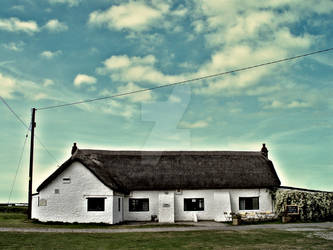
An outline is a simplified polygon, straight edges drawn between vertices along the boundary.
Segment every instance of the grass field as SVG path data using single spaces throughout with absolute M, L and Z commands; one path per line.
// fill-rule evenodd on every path
M 194 225 L 184 224 L 163 224 L 153 223 L 129 225 L 125 224 L 119 225 L 113 225 L 97 223 L 77 224 L 79 223 L 43 223 L 36 221 L 27 219 L 27 215 L 22 213 L 12 213 L 0 212 L 0 227 L 12 227 L 29 228 L 33 227 L 34 228 L 43 228 L 47 227 L 58 228 L 101 228 L 105 229 L 126 228 L 145 228 L 150 227 L 148 228 L 155 227 L 188 227 Z
M 333 241 L 322 238 L 317 235 L 313 232 L 292 232 L 291 231 L 267 230 L 227 231 L 206 231 L 184 232 L 136 233 L 114 233 L 110 234 L 96 233 L 28 233 L 0 232 L 0 249 L 333 249 Z M 41 223 L 28 220 L 26 214 L 18 213 L 8 213 L 0 212 L 0 227 L 17 227 L 24 228 L 37 227 L 41 228 L 45 227 L 60 228 L 101 228 L 105 229 L 112 228 L 131 228 L 154 227 L 154 225 L 123 225 L 79 224 L 69 224 Z M 170 224 L 164 225 L 156 224 L 157 227 L 170 226 Z M 181 224 L 175 224 L 172 226 L 185 226 Z M 328 233 L 333 234 L 333 230 L 322 233 Z
M 0 249 L 333 249 L 333 241 L 326 240 L 313 235 L 309 232 L 291 232 L 272 230 L 252 230 L 250 231 L 218 231 L 174 232 L 152 233 L 126 233 L 104 234 L 49 233 L 0 233 Z

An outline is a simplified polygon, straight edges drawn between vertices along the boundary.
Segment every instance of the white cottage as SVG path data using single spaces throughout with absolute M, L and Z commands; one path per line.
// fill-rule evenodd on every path
M 225 221 L 230 219 L 230 212 L 253 212 L 272 213 L 274 208 L 270 190 L 281 185 L 272 162 L 267 157 L 267 150 L 264 144 L 262 150 L 258 152 L 210 151 L 113 151 L 82 149 L 73 148 L 72 156 L 44 181 L 37 189 L 38 193 L 33 196 L 32 209 L 32 218 L 45 222 L 49 221 L 91 223 L 89 222 L 114 224 L 126 221 L 150 221 L 156 219 L 160 222 L 168 222 L 197 220 L 206 220 Z

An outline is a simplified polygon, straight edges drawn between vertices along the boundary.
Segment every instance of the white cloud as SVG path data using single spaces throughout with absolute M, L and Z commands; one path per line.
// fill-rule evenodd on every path
M 136 105 L 135 104 L 131 104 L 125 103 L 119 101 L 113 100 L 111 100 L 106 102 L 100 107 L 100 111 L 104 112 L 102 113 L 110 114 L 123 117 L 127 119 L 130 119 L 136 115 L 134 114 L 138 114 L 139 111 Z
M 129 29 L 139 31 L 145 30 L 158 23 L 158 21 L 162 19 L 164 13 L 167 12 L 169 7 L 165 4 L 161 3 L 155 6 L 150 6 L 144 3 L 131 1 L 131 2 L 121 5 L 117 5 L 111 6 L 108 10 L 104 11 L 96 11 L 92 12 L 89 16 L 89 24 L 94 25 L 106 25 L 110 29 L 122 30 L 123 29 Z
M 0 29 L 5 30 L 11 32 L 24 32 L 28 34 L 32 34 L 39 31 L 39 29 L 38 25 L 35 21 L 29 20 L 31 21 L 22 21 L 15 17 L 10 17 L 12 18 L 4 19 L 0 19 Z
M 289 108 L 295 108 L 310 107 L 311 105 L 311 104 L 307 102 L 299 101 L 293 101 L 286 106 Z
M 45 90 L 44 86 L 36 83 L 11 76 L 0 73 L 0 83 L 1 81 L 0 96 L 1 96 L 5 98 L 14 98 L 14 93 L 19 93 L 21 98 L 23 97 L 32 100 L 51 99 L 55 99 L 54 98 L 53 96 L 57 96 L 58 95 Z
M 54 85 L 54 81 L 50 79 L 46 79 L 48 78 L 44 79 L 43 84 L 44 87 L 46 87 Z
M 43 51 L 40 55 L 45 58 L 47 59 L 51 59 L 58 55 L 62 54 L 62 51 L 60 50 L 58 50 L 53 52 L 51 51 Z
M 75 86 L 81 86 L 82 84 L 86 84 L 90 85 L 91 84 L 95 84 L 97 81 L 98 80 L 94 77 L 88 75 L 82 74 L 78 74 L 75 78 L 73 82 Z
M 3 47 L 9 50 L 16 51 L 22 51 L 23 49 L 24 44 L 21 40 L 20 42 L 12 42 L 5 44 L 3 44 Z
M 143 89 L 137 85 L 131 82 L 127 84 L 122 86 L 117 87 L 117 92 L 113 92 L 106 89 L 104 89 L 101 93 L 102 96 L 111 96 L 113 95 L 125 93 Z M 153 100 L 152 92 L 148 91 L 143 91 L 145 92 L 141 92 L 130 95 L 125 96 L 121 97 L 121 96 L 117 98 L 121 99 L 126 98 L 132 102 L 149 102 Z
M 80 0 L 49 0 L 49 3 L 54 4 L 67 4 L 71 7 L 79 5 L 79 3 L 82 1 Z
M 24 6 L 22 5 L 15 5 L 11 7 L 12 10 L 16 10 L 22 12 L 25 10 Z
M 0 73 L 0 83 L 1 81 L 0 96 L 2 96 L 4 98 L 10 98 L 14 97 L 12 95 L 15 90 L 16 84 L 15 79 L 11 78 L 12 77 L 4 76 L 4 75 Z
M 293 101 L 289 103 L 284 103 L 278 100 L 275 100 L 271 103 L 263 107 L 267 109 L 274 108 L 272 109 L 280 108 L 285 109 L 302 108 L 311 107 L 312 105 L 312 104 L 307 102 L 301 101 Z
M 182 100 L 178 97 L 174 95 L 170 95 L 169 98 L 169 102 L 176 103 L 180 103 L 181 101 Z
M 198 120 L 200 121 L 192 122 L 193 123 L 182 121 L 184 122 L 182 122 L 178 125 L 183 128 L 193 129 L 198 128 L 203 128 L 208 126 L 210 124 L 207 121 L 203 120 Z
M 118 56 L 112 56 L 103 62 L 104 67 L 96 69 L 97 73 L 102 74 L 110 74 L 110 78 L 115 81 L 126 82 L 136 82 L 149 83 L 158 85 L 168 83 L 179 81 L 184 79 L 184 76 L 179 76 L 167 75 L 162 72 L 155 67 L 156 59 L 153 55 L 148 55 L 144 57 L 129 57 L 126 55 L 122 55 Z
M 45 29 L 49 30 L 51 32 L 57 32 L 66 31 L 68 28 L 68 26 L 64 23 L 61 22 L 56 19 L 51 19 L 53 20 L 49 20 L 43 27 Z

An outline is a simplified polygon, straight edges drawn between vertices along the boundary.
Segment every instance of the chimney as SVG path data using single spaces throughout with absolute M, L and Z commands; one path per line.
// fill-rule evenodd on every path
M 268 150 L 265 145 L 265 144 L 264 142 L 261 150 L 261 151 L 263 155 L 267 158 L 268 158 Z
M 78 149 L 76 144 L 75 141 L 72 147 L 71 154 L 73 155 L 76 151 Z

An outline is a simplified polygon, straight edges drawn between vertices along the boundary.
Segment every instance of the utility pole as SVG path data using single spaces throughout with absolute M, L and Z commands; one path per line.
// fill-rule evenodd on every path
M 34 130 L 36 126 L 35 119 L 35 115 L 36 109 L 34 108 L 32 108 L 31 130 L 31 134 L 30 141 L 31 139 L 30 148 L 30 156 L 29 175 L 29 182 L 28 201 L 28 219 L 31 219 L 32 207 L 32 187 L 33 169 L 33 165 L 34 147 Z

